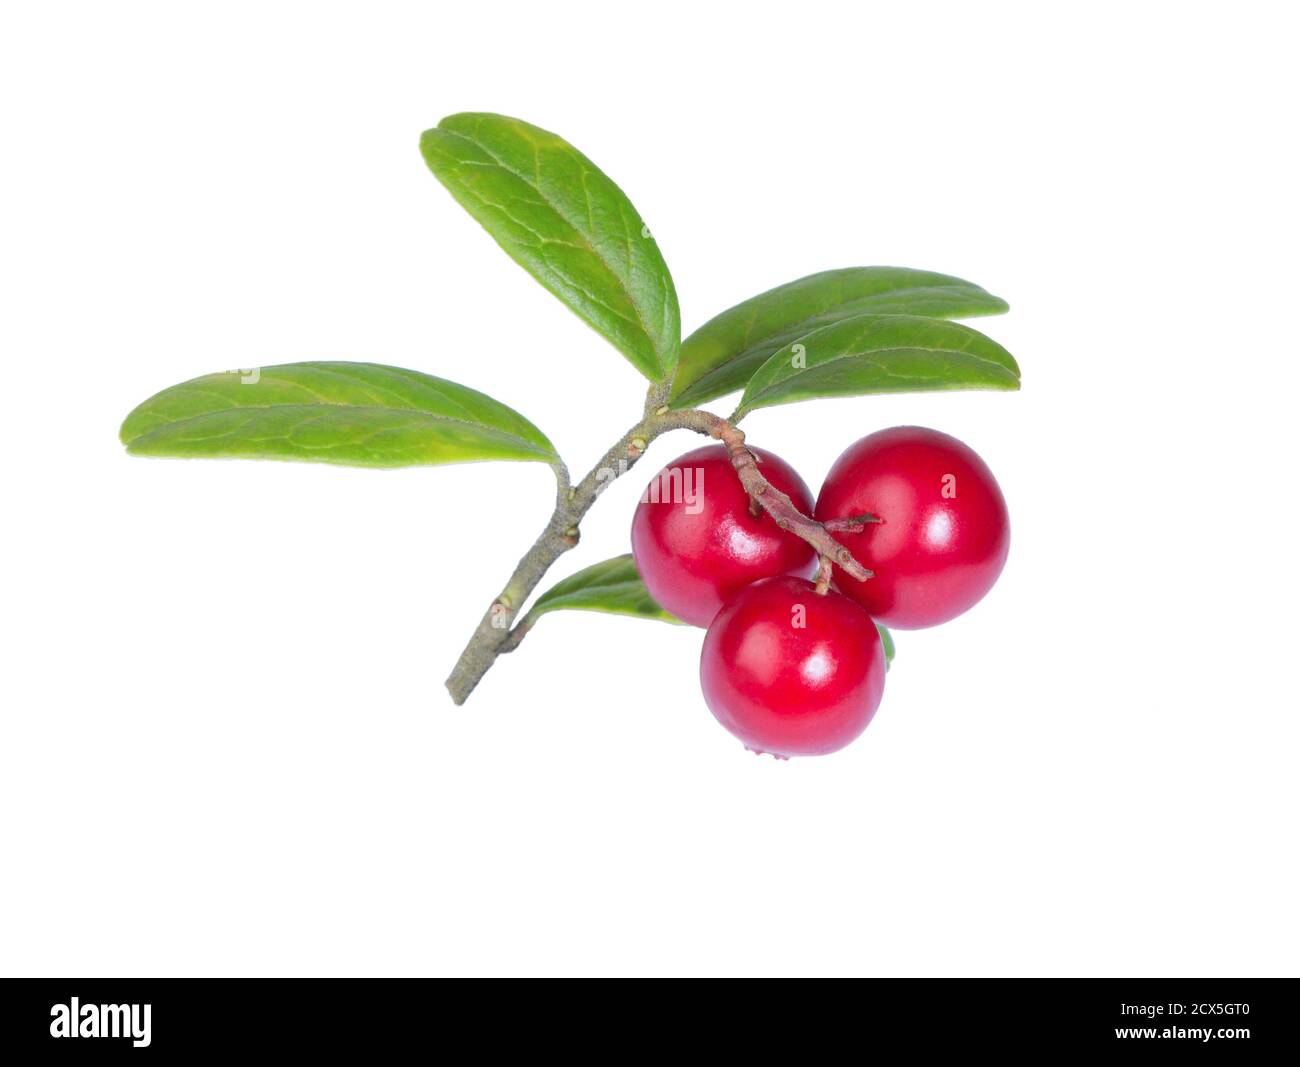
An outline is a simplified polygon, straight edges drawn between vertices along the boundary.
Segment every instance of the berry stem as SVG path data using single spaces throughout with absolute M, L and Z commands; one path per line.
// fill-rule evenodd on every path
M 819 559 L 819 566 L 815 581 L 815 594 L 824 596 L 829 591 L 833 570 L 833 560 L 822 555 Z
M 746 447 L 744 432 L 727 420 L 710 415 L 714 423 L 706 432 L 720 440 L 728 450 L 733 467 L 751 499 L 770 515 L 779 527 L 795 534 L 813 546 L 821 557 L 830 559 L 848 574 L 860 581 L 872 577 L 872 573 L 859 563 L 848 548 L 838 542 L 825 525 L 803 514 L 784 493 L 772 486 L 761 474 L 757 457 Z
M 726 447 L 733 466 L 753 505 L 767 512 L 779 526 L 810 542 L 828 568 L 832 561 L 853 577 L 863 581 L 872 575 L 832 536 L 830 528 L 799 512 L 788 496 L 771 485 L 761 474 L 756 456 L 745 445 L 745 433 L 726 419 L 703 410 L 671 410 L 664 406 L 661 394 L 651 391 L 643 418 L 606 452 L 598 464 L 576 485 L 571 485 L 567 469 L 561 464 L 554 467 L 557 481 L 556 507 L 544 530 L 516 567 L 501 593 L 489 606 L 445 683 L 456 705 L 462 704 L 501 654 L 514 650 L 533 624 L 527 616 L 512 629 L 522 607 L 550 566 L 578 543 L 580 522 L 604 488 L 635 465 L 656 437 L 671 430 L 688 429 L 715 438 Z M 862 528 L 856 521 L 875 521 L 872 516 L 835 521 L 833 528 L 851 532 Z
M 859 515 L 835 519 L 827 519 L 822 522 L 823 528 L 832 532 L 860 532 L 869 524 L 882 523 L 882 519 L 870 513 L 864 513 Z

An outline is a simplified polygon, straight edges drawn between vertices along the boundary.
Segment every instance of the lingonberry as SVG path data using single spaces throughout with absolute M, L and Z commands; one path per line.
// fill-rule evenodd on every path
M 946 622 L 970 608 L 990 590 L 1003 569 L 1009 549 L 1009 522 L 1005 500 L 989 468 L 972 449 L 949 435 L 921 427 L 897 427 L 866 436 L 848 448 L 834 464 L 819 495 L 814 516 L 821 521 L 871 513 L 882 520 L 841 539 L 861 564 L 874 571 L 875 577 L 860 582 L 836 569 L 836 586 L 886 626 L 913 630 Z
M 718 613 L 705 635 L 699 672 L 705 701 L 717 719 L 750 749 L 782 757 L 826 754 L 840 749 L 858 737 L 874 715 L 883 694 L 886 662 L 878 631 L 865 609 L 834 591 L 819 595 L 809 580 L 786 576 L 759 581 L 736 593 Z
M 652 596 L 663 608 L 685 621 L 705 628 L 729 596 L 755 580 L 790 573 L 810 574 L 816 553 L 806 541 L 778 527 L 768 514 L 755 511 L 722 445 L 706 446 L 683 455 L 654 476 L 635 511 L 631 536 L 635 565 Z M 805 515 L 812 510 L 812 495 L 801 477 L 781 459 L 766 450 L 751 448 L 768 483 L 786 494 Z

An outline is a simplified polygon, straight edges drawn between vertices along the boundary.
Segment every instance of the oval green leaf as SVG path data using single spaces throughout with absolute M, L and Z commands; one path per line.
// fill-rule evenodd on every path
M 676 408 L 694 407 L 743 388 L 750 377 L 773 353 L 816 328 L 862 314 L 907 314 L 929 318 L 952 319 L 1004 313 L 1009 305 L 975 284 L 951 276 L 906 268 L 874 266 L 841 269 L 817 273 L 769 290 L 723 312 L 695 331 L 683 343 L 670 402 Z
M 626 554 L 594 564 L 557 583 L 538 599 L 528 613 L 529 624 L 547 612 L 566 609 L 594 611 L 635 616 L 683 625 L 679 619 L 663 610 L 650 595 L 636 569 L 631 554 Z
M 145 456 L 300 460 L 369 467 L 401 467 L 502 459 L 559 463 L 555 449 L 545 435 L 522 415 L 486 395 L 456 383 L 414 371 L 368 363 L 342 362 L 307 362 L 207 375 L 166 389 L 142 403 L 128 415 L 119 433 L 130 453 Z
M 651 382 L 666 382 L 673 374 L 680 346 L 680 316 L 673 280 L 648 227 L 619 187 L 580 152 L 558 136 L 517 119 L 486 113 L 461 113 L 446 118 L 421 136 L 421 152 L 434 175 L 512 258 L 612 344 Z
M 1000 344 L 967 326 L 943 320 L 897 315 L 863 315 L 825 326 L 776 351 L 750 378 L 735 416 L 760 408 L 817 398 L 900 392 L 979 389 L 1018 390 L 1021 376 L 1015 360 Z

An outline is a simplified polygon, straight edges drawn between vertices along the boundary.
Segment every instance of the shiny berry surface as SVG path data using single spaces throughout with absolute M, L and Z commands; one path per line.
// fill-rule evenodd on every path
M 826 754 L 842 748 L 861 734 L 875 713 L 883 693 L 886 666 L 883 648 L 874 623 L 862 607 L 833 591 L 819 596 L 810 580 L 780 576 L 755 583 L 740 591 L 720 610 L 707 631 L 701 655 L 700 674 L 705 701 L 717 719 L 750 749 L 782 757 Z
M 637 569 L 652 596 L 665 609 L 686 622 L 706 628 L 729 596 L 755 580 L 789 573 L 810 574 L 815 566 L 814 551 L 804 540 L 779 528 L 768 514 L 753 515 L 749 499 L 732 466 L 723 445 L 701 447 L 680 457 L 654 476 L 635 511 L 630 538 Z M 801 477 L 780 458 L 763 449 L 751 448 L 767 481 L 787 495 L 804 514 L 812 513 L 812 495 Z
M 1006 563 L 1011 538 L 1005 498 L 988 467 L 972 449 L 949 435 L 921 427 L 897 427 L 869 435 L 848 448 L 834 464 L 819 495 L 814 516 L 821 521 L 867 513 L 879 516 L 882 521 L 840 539 L 876 577 L 860 582 L 836 569 L 835 582 L 840 591 L 867 609 L 879 622 L 897 629 L 918 629 L 943 623 L 967 611 L 991 589 Z

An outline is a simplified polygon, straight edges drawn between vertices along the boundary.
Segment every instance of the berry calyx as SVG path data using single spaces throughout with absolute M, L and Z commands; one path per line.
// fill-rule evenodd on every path
M 1006 563 L 1010 539 L 1009 517 L 1003 495 L 989 468 L 974 451 L 954 437 L 923 427 L 896 427 L 866 436 L 848 448 L 835 462 L 821 490 L 814 513 L 819 522 L 833 522 L 866 512 L 881 519 L 852 535 L 853 555 L 875 575 L 862 583 L 835 568 L 835 586 L 886 626 L 901 629 L 919 629 L 947 621 L 967 611 L 991 589 Z
M 882 644 L 872 619 L 862 607 L 832 590 L 818 593 L 811 581 L 788 576 L 762 580 L 739 591 L 718 613 L 707 631 L 701 655 L 700 674 L 704 699 L 716 718 L 749 749 L 782 757 L 826 754 L 841 749 L 860 735 L 876 712 L 883 694 L 886 665 Z
M 632 550 L 638 572 L 656 602 L 683 621 L 706 628 L 729 597 L 752 582 L 781 574 L 811 574 L 816 551 L 798 535 L 783 529 L 752 501 L 737 476 L 726 447 L 712 444 L 682 455 L 653 477 L 636 509 L 631 532 Z M 806 515 L 812 512 L 812 494 L 797 472 L 777 456 L 765 450 L 750 448 L 765 479 Z

